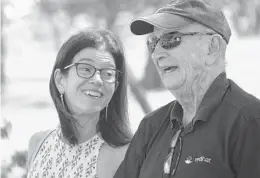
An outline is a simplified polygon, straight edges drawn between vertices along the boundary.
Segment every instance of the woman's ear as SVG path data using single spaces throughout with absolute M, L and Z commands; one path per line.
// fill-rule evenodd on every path
M 60 69 L 56 69 L 54 73 L 54 78 L 55 84 L 59 92 L 59 93 L 63 94 L 65 91 L 65 80 L 63 74 L 62 74 Z
M 117 80 L 115 83 L 115 91 L 116 91 L 119 85 L 119 82 Z

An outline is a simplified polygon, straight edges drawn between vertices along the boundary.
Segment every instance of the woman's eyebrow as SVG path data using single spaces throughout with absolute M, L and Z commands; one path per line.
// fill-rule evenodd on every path
M 94 60 L 90 58 L 83 58 L 78 61 L 79 62 L 90 62 L 94 63 L 95 60 Z M 113 64 L 112 64 L 109 62 L 104 61 L 105 64 L 111 66 L 109 67 L 113 67 L 114 69 L 115 65 Z
M 94 60 L 90 58 L 82 58 L 77 62 L 81 62 L 85 61 L 89 62 L 93 62 Z

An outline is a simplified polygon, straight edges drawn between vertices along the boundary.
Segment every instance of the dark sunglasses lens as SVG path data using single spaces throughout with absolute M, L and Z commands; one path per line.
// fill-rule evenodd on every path
M 167 34 L 160 40 L 160 44 L 162 48 L 167 49 L 171 49 L 176 47 L 180 45 L 181 41 L 181 36 L 177 36 L 173 34 Z
M 148 37 L 147 44 L 147 45 L 149 53 L 153 53 L 154 49 L 155 49 L 158 42 L 159 40 L 159 43 L 162 48 L 167 49 L 171 49 L 176 47 L 180 45 L 181 41 L 181 35 L 177 33 L 178 34 L 174 33 L 170 33 L 163 35 L 160 39 L 160 40 L 157 39 L 157 37 L 153 36 L 149 38 Z

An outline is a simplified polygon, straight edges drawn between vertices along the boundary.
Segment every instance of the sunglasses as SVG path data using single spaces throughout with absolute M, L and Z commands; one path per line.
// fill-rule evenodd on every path
M 180 159 L 183 143 L 183 141 L 181 137 L 179 137 L 181 130 L 178 130 L 177 132 L 172 139 L 169 151 L 169 153 L 165 160 L 164 165 L 164 173 L 163 177 L 165 178 L 169 178 L 174 175 L 175 175 Z M 178 147 L 177 148 L 177 149 L 174 148 Z
M 186 36 L 203 35 L 212 35 L 217 33 L 211 33 L 193 32 L 188 33 L 174 32 L 169 32 L 171 33 L 166 33 L 161 36 L 158 39 L 157 37 L 152 35 L 148 37 L 147 44 L 148 50 L 151 55 L 154 51 L 158 43 L 164 49 L 172 49 L 180 45 L 182 40 L 182 36 Z

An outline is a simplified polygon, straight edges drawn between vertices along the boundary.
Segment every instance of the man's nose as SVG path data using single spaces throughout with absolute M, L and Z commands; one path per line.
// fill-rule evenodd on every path
M 168 54 L 164 50 L 156 49 L 155 49 L 151 56 L 151 57 L 154 62 L 154 63 L 158 65 L 158 61 L 159 62 L 165 58 L 166 58 Z

